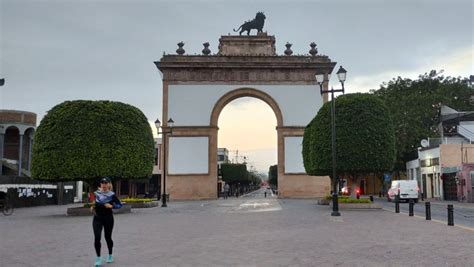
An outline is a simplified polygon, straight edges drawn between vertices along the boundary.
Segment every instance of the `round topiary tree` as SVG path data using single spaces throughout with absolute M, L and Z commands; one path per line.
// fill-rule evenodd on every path
M 91 101 L 80 100 L 76 101 L 66 101 L 52 108 L 42 120 L 36 132 L 33 147 L 33 151 L 31 173 L 33 178 L 42 180 L 61 181 L 76 181 L 81 180 L 91 183 L 94 179 L 106 176 L 113 178 L 143 178 L 151 176 L 154 162 L 154 142 L 151 129 L 145 116 L 139 109 L 130 105 L 118 102 L 106 101 Z
M 361 174 L 386 171 L 392 169 L 395 159 L 395 134 L 389 110 L 379 98 L 373 95 L 357 93 L 339 96 L 336 100 L 336 153 L 337 175 L 350 175 L 354 177 Z M 327 175 L 332 176 L 332 155 L 331 132 L 331 101 L 324 104 L 316 116 L 305 129 L 303 141 L 303 159 L 306 172 L 311 175 Z

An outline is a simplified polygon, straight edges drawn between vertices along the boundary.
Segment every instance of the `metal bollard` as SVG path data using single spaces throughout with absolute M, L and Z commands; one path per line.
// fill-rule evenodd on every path
M 453 209 L 453 204 L 452 206 L 451 204 L 447 206 L 448 214 L 448 226 L 454 226 L 454 222 Z
M 399 195 L 396 195 L 395 198 L 395 213 L 400 213 L 400 212 L 399 199 L 400 201 Z
M 431 220 L 431 209 L 430 202 L 425 202 L 426 219 L 427 220 Z
M 369 198 L 371 202 L 374 202 L 374 198 L 371 194 L 369 197 Z
M 415 200 L 411 199 L 409 201 L 409 216 L 414 216 L 414 201 Z
M 264 195 L 265 199 L 267 196 L 267 192 L 265 190 Z

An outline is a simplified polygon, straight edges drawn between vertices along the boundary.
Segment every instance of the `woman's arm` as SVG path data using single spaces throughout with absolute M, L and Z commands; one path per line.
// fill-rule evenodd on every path
M 123 206 L 121 202 L 116 196 L 114 193 L 112 200 L 113 209 L 119 209 Z

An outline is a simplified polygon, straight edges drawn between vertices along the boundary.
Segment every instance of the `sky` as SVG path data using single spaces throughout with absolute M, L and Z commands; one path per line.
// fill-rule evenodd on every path
M 162 87 L 161 77 L 153 62 L 159 60 L 163 53 L 174 54 L 179 41 L 184 41 L 187 54 L 200 54 L 205 42 L 209 42 L 211 51 L 217 52 L 218 39 L 262 11 L 267 15 L 264 31 L 276 38 L 277 53 L 283 54 L 285 42 L 292 42 L 294 54 L 308 54 L 310 42 L 316 42 L 320 54 L 327 55 L 348 71 L 345 87 L 347 93 L 364 92 L 378 88 L 381 83 L 397 76 L 413 78 L 432 69 L 443 70 L 445 75 L 466 77 L 473 74 L 473 0 L 365 0 L 267 1 L 263 0 L 241 1 L 225 1 L 93 0 L 0 0 L 0 76 L 6 79 L 5 86 L 0 87 L 0 109 L 14 109 L 38 113 L 38 122 L 49 109 L 66 100 L 84 99 L 121 101 L 139 107 L 151 122 L 161 117 Z M 231 143 L 230 132 L 242 131 L 240 135 L 248 135 L 248 130 L 223 118 L 236 116 L 245 121 L 255 113 L 272 121 L 274 115 L 265 103 L 257 100 L 243 99 L 230 103 L 221 114 L 219 144 L 233 150 L 247 151 L 260 171 L 267 171 L 269 165 L 276 163 L 276 132 L 273 126 L 250 124 L 250 130 L 262 126 L 265 131 L 272 131 L 275 136 L 273 144 L 266 142 L 273 139 L 266 135 L 253 138 L 254 142 Z M 339 87 L 334 77 L 330 84 Z

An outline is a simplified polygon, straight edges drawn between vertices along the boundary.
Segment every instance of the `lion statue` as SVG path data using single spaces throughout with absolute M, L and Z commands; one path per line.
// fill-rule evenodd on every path
M 247 31 L 247 35 L 250 35 L 250 31 L 253 29 L 257 29 L 257 33 L 263 32 L 262 31 L 266 17 L 263 12 L 258 12 L 253 20 L 243 23 L 237 30 L 233 29 L 235 33 L 236 32 L 239 31 L 240 28 L 239 36 L 240 35 L 245 31 Z

